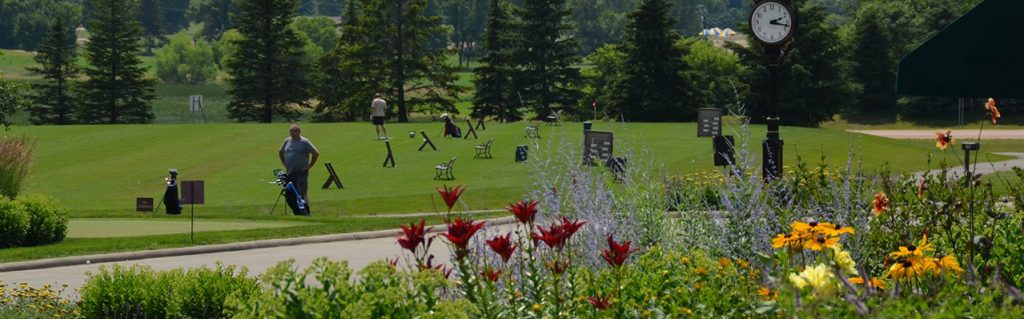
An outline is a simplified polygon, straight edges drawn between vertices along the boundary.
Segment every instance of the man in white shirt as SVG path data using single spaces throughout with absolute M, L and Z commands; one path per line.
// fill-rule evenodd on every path
M 387 139 L 387 135 L 386 130 L 384 127 L 384 118 L 386 113 L 387 105 L 386 101 L 382 97 L 381 93 L 377 93 L 371 105 L 371 114 L 372 122 L 376 129 L 377 139 Z

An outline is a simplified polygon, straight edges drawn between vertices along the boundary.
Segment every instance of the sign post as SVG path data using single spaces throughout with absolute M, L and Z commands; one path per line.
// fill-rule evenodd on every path
M 208 122 L 207 121 L 203 107 L 203 95 L 190 95 L 189 98 L 190 112 L 195 113 L 201 113 L 204 123 Z
M 190 243 L 194 243 L 194 204 L 204 204 L 204 181 L 200 180 L 196 181 L 181 181 L 182 189 L 182 204 L 190 204 L 191 210 L 190 216 L 191 221 L 190 232 Z

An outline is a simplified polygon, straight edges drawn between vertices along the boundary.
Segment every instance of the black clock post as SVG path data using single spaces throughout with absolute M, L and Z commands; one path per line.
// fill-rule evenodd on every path
M 768 181 L 782 176 L 783 150 L 783 141 L 779 134 L 780 118 L 778 108 L 778 71 L 783 56 L 787 47 L 792 41 L 797 28 L 797 18 L 795 9 L 790 0 L 759 0 L 754 6 L 749 19 L 750 27 L 754 38 L 763 49 L 765 53 L 769 78 L 767 87 L 768 95 L 766 118 L 767 132 L 766 137 L 762 145 L 763 158 L 762 167 L 763 178 Z

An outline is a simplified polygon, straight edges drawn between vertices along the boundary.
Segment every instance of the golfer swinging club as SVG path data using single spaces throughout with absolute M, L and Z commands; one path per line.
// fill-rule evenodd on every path
M 288 180 L 291 181 L 298 190 L 305 202 L 308 210 L 309 198 L 307 194 L 309 169 L 315 164 L 320 154 L 317 148 L 306 138 L 301 135 L 301 131 L 298 124 L 292 124 L 289 130 L 290 136 L 285 139 L 279 151 L 279 157 L 287 173 Z

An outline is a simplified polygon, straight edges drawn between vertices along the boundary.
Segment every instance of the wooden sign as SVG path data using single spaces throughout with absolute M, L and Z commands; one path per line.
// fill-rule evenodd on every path
M 136 212 L 153 212 L 154 208 L 154 198 L 143 198 L 139 197 L 141 198 L 136 198 Z
M 200 181 L 181 181 L 182 191 L 182 204 L 205 204 L 204 195 L 204 181 L 198 180 Z
M 613 132 L 594 131 L 593 130 L 584 132 L 583 162 L 587 165 L 595 165 L 603 163 L 613 156 L 613 146 L 614 136 Z
M 697 137 L 713 137 L 717 135 L 721 135 L 721 119 L 723 112 L 721 108 L 702 108 L 698 110 L 698 127 Z

